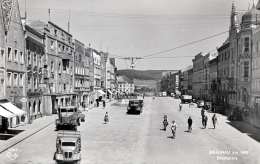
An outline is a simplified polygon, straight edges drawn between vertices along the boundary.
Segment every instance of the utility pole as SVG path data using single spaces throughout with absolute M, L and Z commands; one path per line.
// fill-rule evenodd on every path
M 68 25 L 68 33 L 70 33 L 70 24 L 71 14 L 71 10 L 69 10 Z
M 51 9 L 49 7 L 48 12 L 48 21 L 51 21 Z

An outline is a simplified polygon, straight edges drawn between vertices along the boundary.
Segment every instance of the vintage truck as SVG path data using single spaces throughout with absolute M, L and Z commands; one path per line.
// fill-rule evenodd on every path
M 75 106 L 68 106 L 64 107 L 59 107 L 57 111 L 58 117 L 58 119 L 56 119 L 56 130 L 77 130 L 77 127 L 78 125 L 79 127 L 81 119 L 83 121 L 81 117 L 80 118 L 80 113 L 78 112 L 78 108 Z
M 56 151 L 54 155 L 54 160 L 55 160 L 57 164 L 66 163 L 75 164 L 79 164 L 81 160 L 81 136 L 79 131 L 59 131 L 57 135 L 56 142 Z
M 136 113 L 138 114 L 142 113 L 143 109 L 143 100 L 141 99 L 132 99 L 131 101 L 130 99 L 127 107 L 127 112 L 128 114 L 132 113 Z

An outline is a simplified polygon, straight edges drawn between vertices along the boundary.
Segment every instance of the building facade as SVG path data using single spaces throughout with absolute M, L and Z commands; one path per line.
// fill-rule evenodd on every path
M 74 43 L 75 48 L 74 57 L 74 92 L 77 93 L 76 99 L 80 108 L 81 109 L 85 110 L 89 105 L 89 94 L 90 88 L 89 69 L 89 57 L 85 52 L 85 44 L 77 40 L 75 40 Z
M 215 58 L 209 61 L 209 99 L 214 105 L 218 102 L 217 99 L 218 94 L 217 91 L 217 80 L 218 76 L 217 78 L 218 72 L 218 57 Z
M 223 107 L 223 110 L 228 108 L 229 102 L 230 86 L 231 88 L 230 83 L 230 44 L 228 40 L 225 42 L 224 42 L 222 46 L 221 46 L 217 49 L 218 53 L 218 68 L 217 66 L 218 75 L 217 73 L 218 78 L 217 82 L 218 90 L 217 88 L 218 94 L 217 99 L 218 105 Z
M 44 112 L 42 103 L 43 101 L 43 94 L 45 90 L 45 89 L 42 85 L 44 81 L 43 80 L 43 61 L 45 56 L 44 36 L 40 33 L 38 32 L 34 29 L 27 25 L 25 25 L 25 39 L 26 43 L 25 54 L 25 64 L 27 68 L 26 78 L 25 83 L 26 88 L 27 104 L 27 110 L 29 118 L 29 122 L 30 121 L 39 117 L 42 117 Z
M 0 10 L 1 23 L 0 28 L 0 52 L 0 91 L 0 108 L 9 111 L 13 116 L 8 118 L 0 116 L 0 120 L 1 124 L 4 120 L 8 119 L 8 126 L 16 126 L 22 123 L 26 122 L 26 102 L 21 100 L 26 98 L 25 77 L 26 71 L 24 50 L 25 48 L 24 30 L 23 25 L 21 19 L 19 7 L 18 0 L 2 0 Z M 15 108 L 17 110 L 12 110 Z
M 251 105 L 252 109 L 249 111 L 249 115 L 251 124 L 260 126 L 260 26 L 258 26 L 254 32 L 253 35 L 253 45 L 252 64 L 252 90 Z
M 193 72 L 192 89 L 193 97 L 198 99 L 201 98 L 202 98 L 203 87 L 205 83 L 204 78 L 204 57 L 201 52 L 195 56 L 196 57 L 192 60 L 193 62 Z
M 125 76 L 118 76 L 117 80 L 118 84 L 118 91 L 119 95 L 126 95 L 134 93 L 135 89 L 134 83 L 129 79 Z
M 31 26 L 44 34 L 45 53 L 44 66 L 44 86 L 48 89 L 48 93 L 44 95 L 45 99 L 45 104 L 49 106 L 45 108 L 45 113 L 48 114 L 56 113 L 57 108 L 58 106 L 75 105 L 76 99 L 76 94 L 72 91 L 74 90 L 73 83 L 73 73 L 74 67 L 73 69 L 74 63 L 73 59 L 74 47 L 72 41 L 72 35 L 63 29 L 52 22 L 48 21 L 47 23 L 38 21 L 34 21 L 29 25 Z

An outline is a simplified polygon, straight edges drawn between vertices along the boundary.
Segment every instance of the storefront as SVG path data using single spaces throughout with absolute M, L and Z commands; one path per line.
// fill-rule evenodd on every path
M 27 121 L 25 120 L 26 116 L 26 112 L 20 109 L 16 106 L 12 104 L 12 103 L 5 99 L 0 101 L 0 105 L 1 111 L 0 116 L 4 116 L 3 117 L 8 119 L 8 123 L 9 127 L 15 127 L 21 124 L 23 124 Z M 8 114 L 11 113 L 12 115 Z M 7 114 L 9 115 L 6 115 Z

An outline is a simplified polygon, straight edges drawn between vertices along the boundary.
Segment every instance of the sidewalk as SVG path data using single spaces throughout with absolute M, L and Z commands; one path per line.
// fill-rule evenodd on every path
M 41 118 L 34 120 L 32 124 L 25 124 L 24 126 L 20 126 L 16 128 L 12 128 L 9 130 L 24 130 L 24 131 L 11 138 L 7 140 L 1 140 L 0 143 L 0 154 L 2 153 L 13 146 L 26 139 L 54 123 L 55 120 L 57 116 L 56 115 L 52 115 L 50 116 L 45 116 Z
M 258 128 L 244 121 L 227 121 L 227 123 L 235 128 L 241 132 L 246 134 L 250 137 L 252 138 L 258 142 L 260 142 L 260 128 Z
M 7 140 L 0 140 L 0 154 L 7 150 L 13 146 L 35 134 L 40 131 L 54 123 L 54 122 L 58 115 L 54 114 L 50 116 L 45 116 L 41 118 L 39 118 L 33 121 L 32 124 L 27 124 L 14 128 L 9 129 L 12 130 L 21 130 L 22 132 Z M 114 100 L 107 102 L 107 106 L 109 106 L 115 103 L 118 100 Z M 104 107 L 91 107 L 89 110 L 98 109 Z M 83 111 L 84 113 L 88 111 L 88 110 L 84 111 Z

